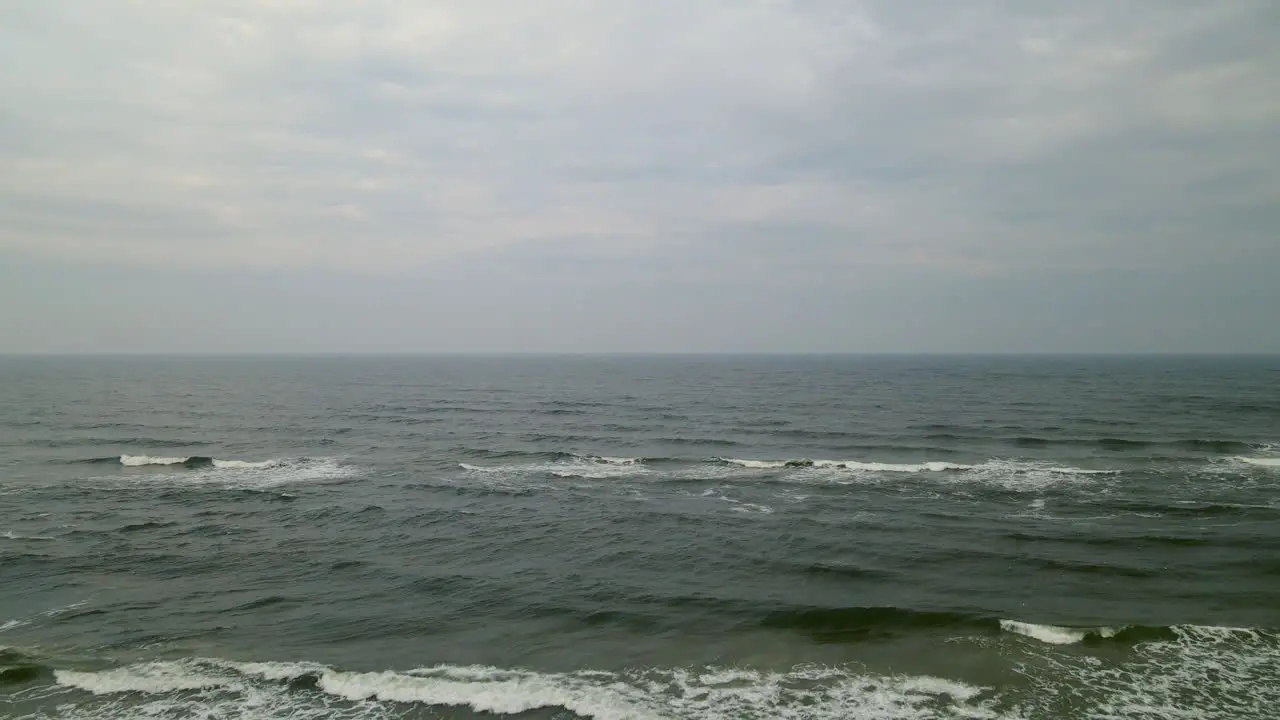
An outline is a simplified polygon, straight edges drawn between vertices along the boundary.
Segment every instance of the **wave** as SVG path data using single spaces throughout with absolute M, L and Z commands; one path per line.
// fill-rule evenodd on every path
M 460 469 L 473 473 L 506 476 L 534 473 L 543 473 L 562 478 L 602 479 L 647 472 L 646 458 L 637 457 L 591 456 L 557 453 L 553 456 L 559 459 L 543 463 L 483 466 L 463 462 L 457 463 Z
M 1018 447 L 1038 448 L 1054 446 L 1095 446 L 1110 450 L 1139 449 L 1153 447 L 1169 447 L 1192 451 L 1225 454 L 1246 452 L 1255 447 L 1247 442 L 1223 439 L 1196 439 L 1158 440 L 1127 438 L 1049 438 L 1037 436 L 1017 436 L 1003 439 L 1003 441 Z
M 553 459 L 536 462 L 485 465 L 460 461 L 457 467 L 477 478 L 487 478 L 479 489 L 492 489 L 496 483 L 514 491 L 526 492 L 536 489 L 556 489 L 555 485 L 537 485 L 537 478 L 551 477 L 596 480 L 643 476 L 665 482 L 698 482 L 830 483 L 838 484 L 883 482 L 896 477 L 925 477 L 942 484 L 976 484 L 992 486 L 1013 492 L 1037 492 L 1060 484 L 1092 482 L 1095 477 L 1121 474 L 1119 470 L 1070 467 L 1032 461 L 995 459 L 976 464 L 941 461 L 906 463 L 847 460 L 709 458 L 701 460 L 549 454 Z
M 868 461 L 795 459 L 789 460 L 767 460 L 716 458 L 714 462 L 750 469 L 774 469 L 809 468 L 851 471 L 865 473 L 940 473 L 985 472 L 1000 471 L 1014 474 L 1043 473 L 1062 475 L 1103 475 L 1120 474 L 1119 470 L 1093 469 L 1046 465 L 1042 463 L 1000 460 L 991 460 L 978 464 L 967 464 L 944 461 L 929 461 L 917 463 L 888 463 Z
M 1051 645 L 1097 645 L 1109 642 L 1127 645 L 1133 645 L 1156 642 L 1170 642 L 1186 636 L 1193 636 L 1208 631 L 1223 630 L 1223 628 L 1210 628 L 1195 626 L 1153 626 L 1127 625 L 1115 627 L 1069 627 L 1031 623 L 1014 620 L 1003 619 L 998 622 L 1002 631 L 1023 636 Z
M 1118 502 L 1104 501 L 1099 505 L 1113 510 L 1136 514 L 1145 514 L 1157 516 L 1186 517 L 1245 515 L 1259 511 L 1277 511 L 1277 507 L 1269 505 L 1238 503 L 1200 503 L 1193 501 L 1180 501 L 1176 504 L 1153 502 Z
M 206 468 L 210 467 L 222 469 L 259 469 L 272 467 L 281 463 L 281 460 L 254 461 L 236 460 L 223 460 L 205 456 L 173 457 L 162 457 L 143 455 L 132 455 L 124 454 L 117 458 L 91 459 L 85 462 L 96 463 L 117 461 L 121 465 L 127 467 L 170 466 L 182 466 L 189 469 Z
M 853 607 L 849 608 L 809 607 L 778 610 L 764 615 L 758 622 L 759 627 L 798 631 L 824 642 L 852 642 L 898 636 L 908 631 L 925 630 L 967 631 L 978 634 L 991 634 L 996 628 L 995 621 L 985 618 L 950 612 L 912 610 L 894 607 Z
M 140 467 L 156 465 L 162 466 L 179 465 L 194 467 L 212 465 L 213 458 L 200 456 L 184 457 L 161 457 L 142 455 L 131 455 L 125 454 L 118 457 L 119 464 L 126 467 Z
M 248 710 L 256 717 L 319 717 L 451 716 L 458 711 L 488 716 L 569 716 L 610 720 L 650 718 L 727 720 L 731 718 L 800 717 L 813 719 L 862 718 L 933 720 L 962 717 L 1002 720 L 1037 717 L 1186 717 L 1255 720 L 1274 717 L 1280 689 L 1273 681 L 1280 668 L 1280 635 L 1265 629 L 1206 626 L 1074 626 L 890 608 L 808 609 L 775 617 L 782 627 L 845 628 L 874 622 L 935 631 L 939 652 L 959 644 L 997 648 L 992 658 L 1005 658 L 1018 679 L 992 688 L 934 675 L 877 673 L 860 664 L 761 669 L 741 666 L 655 667 L 557 672 L 475 665 L 438 665 L 413 669 L 353 670 L 312 662 L 241 662 L 204 658 L 165 659 L 107 668 L 64 667 L 0 647 L 0 682 L 57 711 L 50 716 L 118 720 L 135 717 L 240 717 Z
M 226 460 L 200 456 L 183 458 L 140 455 L 124 455 L 115 459 L 122 467 L 140 469 L 150 468 L 155 472 L 131 472 L 87 479 L 92 483 L 106 488 L 155 486 L 170 483 L 181 487 L 214 486 L 255 490 L 288 484 L 330 480 L 349 477 L 357 472 L 357 468 L 341 463 L 336 458 L 306 457 L 282 458 L 262 461 Z
M 0 687 L 21 685 L 28 684 L 49 674 L 49 669 L 20 652 L 16 650 L 0 646 Z M 0 632 L 9 629 L 14 621 L 0 624 Z
M 1280 635 L 1259 629 L 1179 625 L 1164 627 L 1071 627 L 999 619 L 991 633 L 975 643 L 999 642 L 1020 680 L 993 688 L 930 675 L 878 674 L 861 665 L 801 665 L 783 669 L 713 666 L 543 672 L 520 668 L 444 665 L 403 670 L 357 671 L 309 662 L 241 662 L 195 658 L 156 661 L 96 670 L 53 668 L 22 657 L 27 683 L 41 676 L 55 683 L 39 693 L 40 700 L 60 710 L 74 708 L 78 717 L 241 717 L 249 699 L 256 717 L 297 717 L 447 715 L 458 709 L 488 716 L 564 715 L 601 720 L 665 718 L 720 720 L 769 717 L 914 719 L 919 720 L 965 717 L 992 720 L 1038 717 L 1194 717 L 1251 720 L 1274 717 L 1280 690 L 1273 680 L 1280 667 Z M 932 612 L 921 619 L 954 644 L 968 628 L 962 616 Z M 1118 642 L 1126 645 L 1125 652 L 1094 653 L 1069 647 Z
M 1000 626 L 1003 630 L 1035 639 L 1045 643 L 1058 645 L 1073 644 L 1083 641 L 1090 633 L 1096 633 L 1099 637 L 1106 638 L 1114 637 L 1117 631 L 1113 628 L 1081 629 L 1035 624 L 1012 620 L 999 620 Z
M 727 458 L 717 458 L 716 462 L 752 469 L 815 468 L 825 468 L 855 470 L 874 472 L 902 472 L 906 473 L 929 472 L 939 472 L 972 469 L 976 466 L 945 462 L 931 462 L 908 464 L 850 461 L 820 460 L 797 459 L 776 461 Z
M 1249 443 L 1229 440 L 1205 439 L 1178 440 L 1174 444 L 1187 449 L 1199 451 L 1206 451 L 1223 454 L 1246 452 L 1254 447 Z
M 890 638 L 917 632 L 933 632 L 952 638 L 1000 637 L 1005 634 L 1021 635 L 1052 645 L 1079 644 L 1091 645 L 1112 644 L 1130 646 L 1143 643 L 1175 640 L 1183 637 L 1238 629 L 1188 625 L 1154 626 L 1126 624 L 1111 627 L 1054 625 L 944 611 L 929 611 L 892 607 L 853 607 L 847 608 L 813 607 L 778 610 L 763 616 L 758 622 L 759 627 L 800 631 L 824 642 L 855 642 Z M 1263 630 L 1249 630 L 1273 638 L 1280 642 L 1280 637 Z
M 1280 458 L 1270 457 L 1252 457 L 1240 456 L 1233 459 L 1235 459 L 1246 464 L 1262 467 L 1275 468 L 1280 468 Z
M 87 702 L 110 709 L 110 718 L 164 707 L 166 716 L 221 716 L 243 706 L 245 697 L 252 697 L 255 711 L 269 717 L 317 717 L 334 715 L 336 702 L 379 716 L 405 704 L 434 709 L 463 708 L 483 715 L 514 716 L 547 711 L 600 720 L 675 718 L 704 718 L 711 720 L 798 715 L 816 720 L 856 717 L 899 718 L 1002 717 L 988 711 L 984 689 L 958 681 L 929 676 L 881 676 L 851 668 L 800 666 L 783 672 L 725 667 L 661 668 L 616 672 L 586 670 L 561 673 L 479 666 L 441 665 L 402 671 L 357 672 L 311 663 L 243 663 L 206 659 L 149 662 L 101 671 L 54 670 L 55 683 L 66 692 L 81 692 L 103 700 Z M 113 699 L 126 694 L 137 696 L 122 708 Z

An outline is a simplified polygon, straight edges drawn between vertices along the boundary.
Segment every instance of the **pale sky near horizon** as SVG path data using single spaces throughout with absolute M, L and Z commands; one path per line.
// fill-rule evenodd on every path
M 1280 352 L 1280 6 L 1273 0 L 998 1 L 900 0 L 437 0 L 430 2 L 282 0 L 50 0 L 6 3 L 0 17 L 0 352 Z

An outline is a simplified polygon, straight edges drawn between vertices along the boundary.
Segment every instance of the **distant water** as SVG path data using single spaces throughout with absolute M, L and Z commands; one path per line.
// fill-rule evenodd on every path
M 835 718 L 1275 718 L 1280 716 L 1280 358 L 748 358 L 0 359 L 0 717 L 55 718 Z

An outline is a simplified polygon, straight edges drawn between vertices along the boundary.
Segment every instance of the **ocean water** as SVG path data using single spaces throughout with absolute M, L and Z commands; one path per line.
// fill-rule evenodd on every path
M 0 358 L 0 718 L 814 718 L 1179 718 L 1243 720 L 1280 717 L 1280 358 L 539 357 L 297 358 Z

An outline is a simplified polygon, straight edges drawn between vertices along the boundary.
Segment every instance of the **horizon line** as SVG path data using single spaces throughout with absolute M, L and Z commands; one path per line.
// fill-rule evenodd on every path
M 1172 351 L 1122 350 L 1118 351 L 225 351 L 0 351 L 0 357 L 11 358 L 335 358 L 443 357 L 506 357 L 511 358 L 604 357 L 1280 357 L 1280 351 Z

